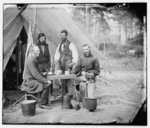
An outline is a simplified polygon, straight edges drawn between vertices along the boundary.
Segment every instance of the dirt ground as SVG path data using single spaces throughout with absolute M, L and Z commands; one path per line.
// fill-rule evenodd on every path
M 97 105 L 98 103 L 97 108 L 95 112 L 90 112 L 83 108 L 77 111 L 74 109 L 62 109 L 61 106 L 61 102 L 54 102 L 52 105 L 53 108 L 50 110 L 44 110 L 37 107 L 35 116 L 29 117 L 24 117 L 20 108 L 19 103 L 16 107 L 16 111 L 8 111 L 7 109 L 3 109 L 3 124 L 43 124 L 52 123 L 75 124 L 89 124 L 87 123 L 94 124 L 106 124 L 115 122 L 119 124 L 128 124 L 132 122 L 137 113 L 140 108 L 146 97 L 146 86 L 144 82 L 144 77 L 145 79 L 143 68 L 143 62 L 141 59 L 137 60 L 137 59 L 131 61 L 130 59 L 124 59 L 120 60 L 107 60 L 101 64 L 105 67 L 104 68 L 101 72 L 101 76 L 97 78 L 96 87 Z

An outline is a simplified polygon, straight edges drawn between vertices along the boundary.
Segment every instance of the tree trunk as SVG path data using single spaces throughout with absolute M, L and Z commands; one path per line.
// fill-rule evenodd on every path
M 124 26 L 125 34 L 125 43 L 124 43 L 126 46 L 127 38 L 127 22 L 126 20 L 124 25 L 126 26 Z
M 85 31 L 87 37 L 88 35 L 88 23 L 89 19 L 88 14 L 88 6 L 86 4 L 86 11 L 85 15 L 86 17 L 85 18 L 86 22 L 85 20 L 86 24 L 86 33 Z
M 134 28 L 133 23 L 133 19 L 132 17 L 132 21 L 131 30 L 131 35 L 132 35 L 131 39 L 135 38 L 134 37 L 133 28 Z

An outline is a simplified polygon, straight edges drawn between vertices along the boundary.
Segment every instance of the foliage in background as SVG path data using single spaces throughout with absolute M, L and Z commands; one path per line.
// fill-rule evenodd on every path
M 128 8 L 111 8 L 111 9 L 104 6 L 97 6 L 85 5 L 80 5 L 80 4 L 75 6 L 72 10 L 72 17 L 75 22 L 79 27 L 83 33 L 87 35 L 87 36 L 99 50 L 105 51 L 107 52 L 111 50 L 114 51 L 124 52 L 130 49 L 134 49 L 142 51 L 143 43 L 143 22 L 137 17 L 135 13 L 131 12 Z M 138 45 L 139 48 L 135 47 Z M 119 50 L 122 49 L 122 51 Z M 103 53 L 106 54 L 108 53 Z

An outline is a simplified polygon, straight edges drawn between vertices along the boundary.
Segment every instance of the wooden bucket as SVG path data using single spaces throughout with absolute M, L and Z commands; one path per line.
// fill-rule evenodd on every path
M 22 112 L 24 116 L 34 116 L 35 115 L 36 105 L 36 100 L 26 100 L 22 102 L 21 101 L 21 106 Z

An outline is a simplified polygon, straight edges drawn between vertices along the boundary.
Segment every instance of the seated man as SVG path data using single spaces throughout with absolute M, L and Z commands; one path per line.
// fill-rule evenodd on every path
M 38 45 L 37 47 L 36 45 L 32 47 L 32 51 L 31 55 L 27 58 L 25 65 L 23 76 L 23 80 L 24 80 L 22 85 L 26 85 L 26 91 L 30 93 L 37 93 L 42 91 L 40 103 L 39 107 L 41 108 L 45 108 L 49 109 L 51 107 L 47 106 L 46 106 L 48 102 L 48 100 L 49 86 L 51 85 L 51 81 L 46 79 L 47 78 L 44 78 L 40 72 L 40 70 L 38 66 L 37 59 L 39 55 L 40 51 L 38 47 Z
M 92 98 L 96 97 L 94 96 L 95 90 L 95 78 L 100 72 L 100 68 L 99 64 L 98 59 L 91 54 L 90 47 L 88 44 L 84 44 L 86 45 L 83 45 L 83 55 L 78 61 L 75 67 L 74 67 L 73 71 L 76 75 L 77 73 L 79 77 L 76 82 L 77 86 L 76 86 L 77 88 L 80 80 L 80 83 L 81 81 L 79 89 L 78 87 L 77 90 L 80 90 L 80 93 L 82 97 L 87 97 Z M 84 82 L 81 82 L 82 81 Z

